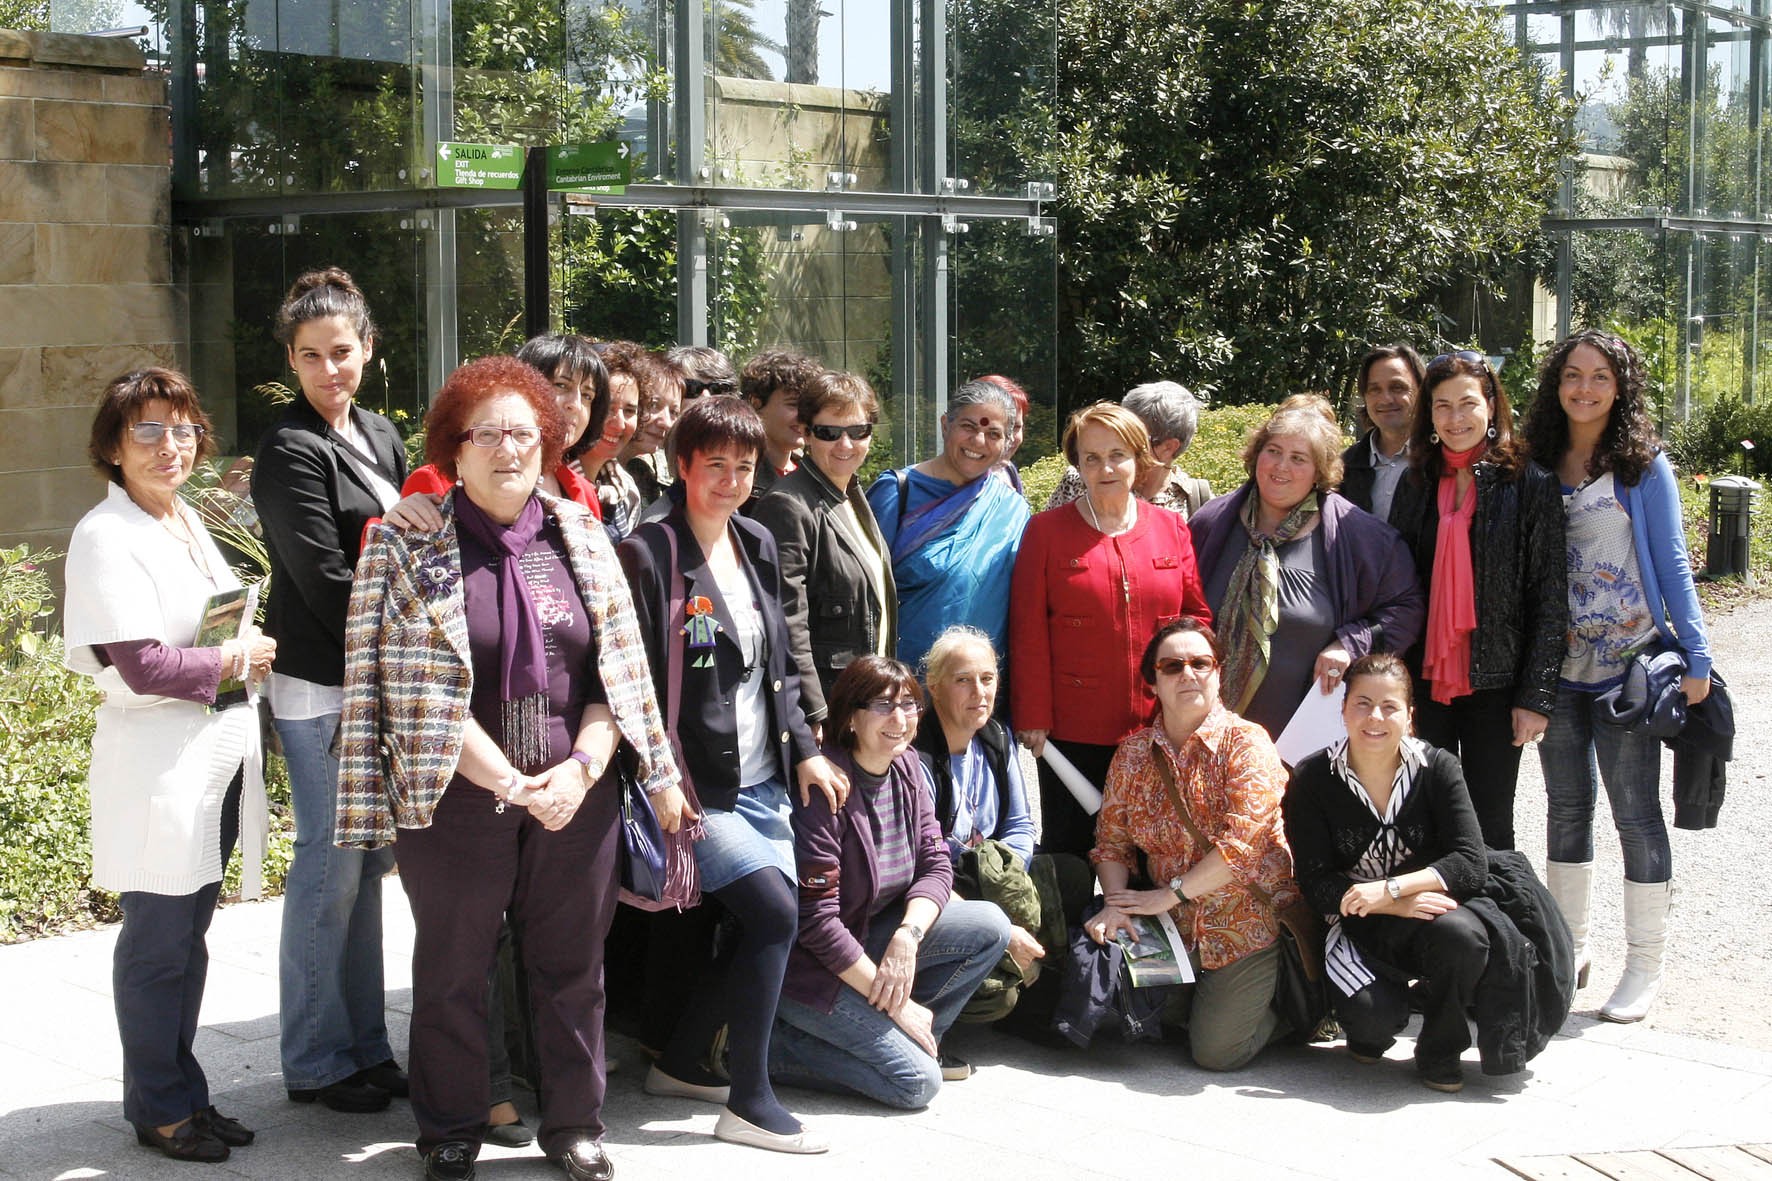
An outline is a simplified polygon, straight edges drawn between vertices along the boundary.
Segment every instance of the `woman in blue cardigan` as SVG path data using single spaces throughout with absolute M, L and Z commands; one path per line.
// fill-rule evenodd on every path
M 1624 975 L 1599 1015 L 1615 1022 L 1635 1022 L 1645 1017 L 1659 986 L 1670 897 L 1671 855 L 1660 799 L 1660 741 L 1598 720 L 1594 705 L 1601 694 L 1619 683 L 1634 653 L 1659 639 L 1682 650 L 1688 669 L 1681 685 L 1693 705 L 1710 693 L 1710 650 L 1687 553 L 1676 481 L 1649 418 L 1644 363 L 1632 347 L 1610 333 L 1588 328 L 1560 343 L 1545 360 L 1525 432 L 1535 459 L 1559 475 L 1565 504 L 1569 608 L 1568 639 L 1554 712 L 1540 749 L 1548 797 L 1547 882 L 1568 922 L 1575 942 L 1578 983 L 1585 984 L 1593 853 L 1592 824 L 1598 781 L 1604 781 L 1623 852 L 1627 955 Z

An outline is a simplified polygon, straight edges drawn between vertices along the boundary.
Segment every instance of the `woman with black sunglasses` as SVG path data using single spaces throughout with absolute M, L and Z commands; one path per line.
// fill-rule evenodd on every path
M 1523 746 L 1541 741 L 1555 705 L 1567 616 L 1563 515 L 1556 482 L 1516 438 L 1507 394 L 1480 353 L 1462 351 L 1438 356 L 1427 367 L 1409 449 L 1411 467 L 1396 491 L 1390 521 L 1408 540 L 1429 601 L 1426 633 L 1406 659 L 1417 682 L 1417 726 L 1424 741 L 1458 756 L 1485 842 L 1494 849 L 1514 848 L 1514 794 Z
M 781 555 L 782 600 L 790 644 L 799 671 L 802 705 L 809 721 L 819 727 L 826 715 L 829 689 L 846 666 L 863 655 L 891 655 L 897 640 L 897 596 L 889 552 L 856 475 L 869 453 L 878 410 L 876 396 L 864 378 L 845 372 L 823 373 L 799 392 L 798 413 L 807 440 L 800 467 L 777 481 L 750 514 L 774 536 Z

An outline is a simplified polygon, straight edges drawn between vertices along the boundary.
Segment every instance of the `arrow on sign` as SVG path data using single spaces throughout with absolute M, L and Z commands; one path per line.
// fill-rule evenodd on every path
M 451 146 L 446 143 L 439 147 L 438 154 L 442 159 L 447 160 L 451 158 L 452 152 Z
M 617 148 L 617 152 L 618 156 L 625 159 L 629 156 L 630 152 L 629 145 L 625 142 L 620 142 Z

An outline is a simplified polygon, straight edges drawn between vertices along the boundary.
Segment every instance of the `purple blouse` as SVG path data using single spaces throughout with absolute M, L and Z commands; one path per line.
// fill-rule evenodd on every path
M 142 639 L 95 645 L 96 654 L 105 665 L 115 667 L 131 692 L 145 696 L 164 696 L 204 704 L 214 703 L 221 676 L 221 648 L 171 647 L 158 640 Z

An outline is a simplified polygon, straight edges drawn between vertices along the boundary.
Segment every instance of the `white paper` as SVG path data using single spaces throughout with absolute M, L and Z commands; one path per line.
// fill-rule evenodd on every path
M 1102 793 L 1084 777 L 1082 773 L 1048 739 L 1041 756 L 1087 814 L 1094 815 L 1099 812 L 1102 802 Z
M 1290 767 L 1345 737 L 1346 732 L 1341 709 L 1346 687 L 1339 677 L 1329 693 L 1321 692 L 1314 680 L 1304 699 L 1276 741 L 1275 746 L 1283 762 Z

